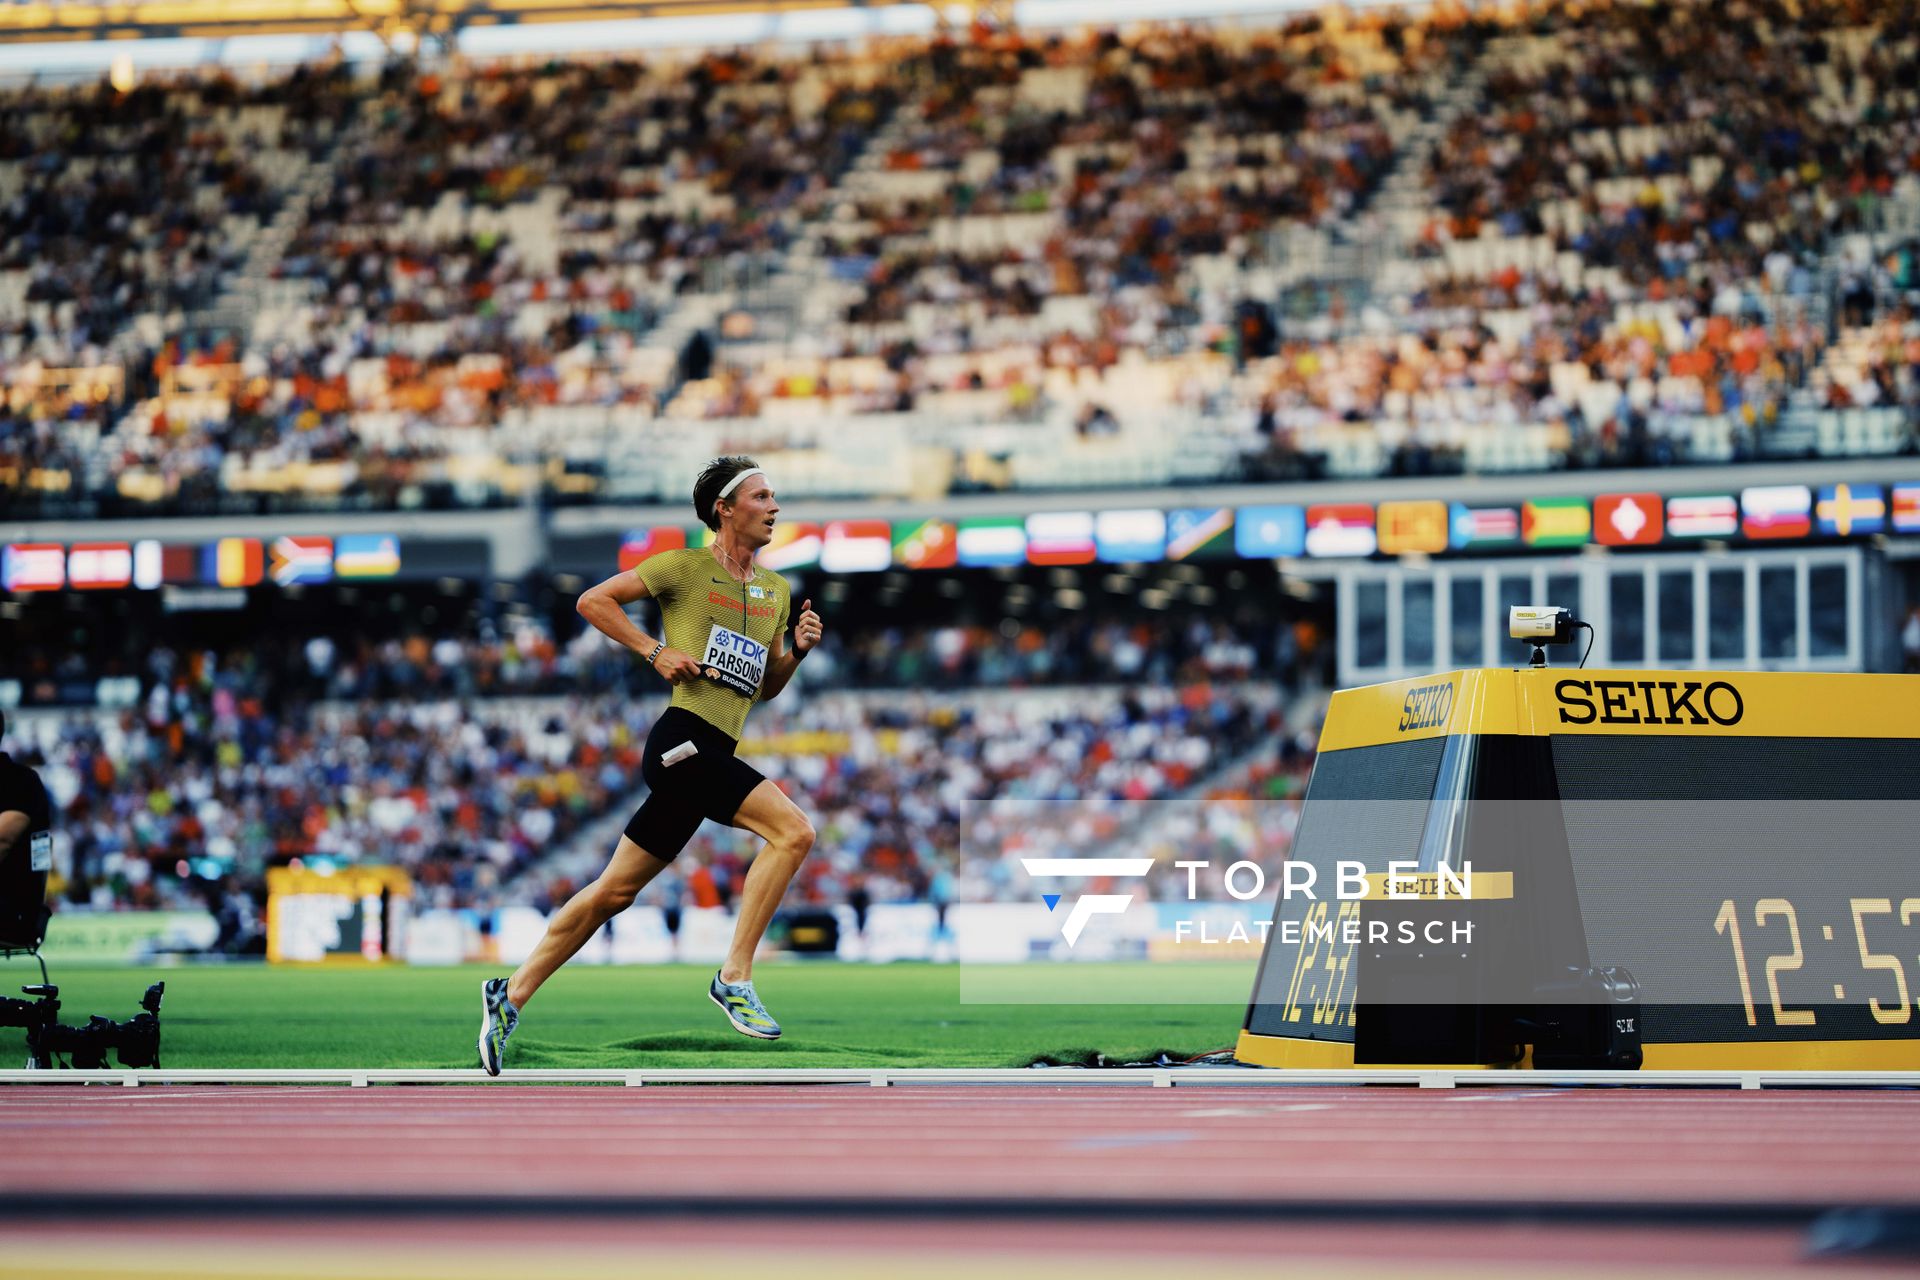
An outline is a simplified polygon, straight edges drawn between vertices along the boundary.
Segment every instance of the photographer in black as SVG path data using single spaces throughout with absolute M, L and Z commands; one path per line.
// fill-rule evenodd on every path
M 0 750 L 0 950 L 36 950 L 44 935 L 49 913 L 45 903 L 47 878 L 51 868 L 51 806 L 47 790 L 34 770 L 14 760 L 10 754 Z M 0 741 L 4 741 L 5 716 L 0 712 Z
M 46 905 L 46 887 L 51 867 L 51 803 L 45 787 L 34 770 L 0 751 L 0 952 L 38 952 L 51 914 Z M 26 1001 L 0 995 L 0 1026 L 27 1029 L 28 1067 L 46 1069 L 65 1059 L 78 1068 L 104 1069 L 110 1052 L 126 1067 L 157 1066 L 159 1044 L 158 1015 L 165 984 L 152 984 L 141 1000 L 142 1013 L 123 1023 L 95 1015 L 84 1027 L 61 1025 L 58 988 L 45 982 L 45 961 L 41 961 L 42 984 L 22 987 Z M 5 732 L 4 713 L 0 713 L 0 738 Z

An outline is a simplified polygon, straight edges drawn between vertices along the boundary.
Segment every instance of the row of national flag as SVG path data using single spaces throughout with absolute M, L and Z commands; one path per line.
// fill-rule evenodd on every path
M 1055 512 L 949 520 L 781 522 L 759 562 L 776 570 L 816 568 L 832 573 L 906 569 L 1153 562 L 1229 558 L 1334 558 L 1506 550 L 1679 545 L 1711 539 L 1764 541 L 1920 532 L 1920 483 L 1896 485 L 1762 486 L 1732 492 L 1665 495 L 1648 492 L 1538 498 L 1507 506 L 1430 500 Z M 618 562 L 623 571 L 662 551 L 708 544 L 714 535 L 703 527 L 673 525 L 634 530 L 623 537 Z
M 269 581 L 282 586 L 395 578 L 401 567 L 399 539 L 393 535 L 347 534 L 336 537 L 288 535 L 266 540 L 236 536 L 203 543 L 171 543 L 154 540 L 10 544 L 0 548 L 0 587 L 11 593 L 68 589 L 78 590 L 157 589 L 166 586 L 245 588 Z
M 782 521 L 758 561 L 777 571 L 816 567 L 828 573 L 1030 565 L 1083 565 L 1242 558 L 1343 558 L 1532 549 L 1671 546 L 1706 540 L 1776 541 L 1920 533 L 1920 482 L 1896 484 L 1775 485 L 1675 495 L 1633 491 L 1585 497 L 1541 497 L 1510 505 L 1422 500 L 1047 512 L 959 519 Z M 134 542 L 20 543 L 0 546 L 0 588 L 11 593 L 52 590 L 153 589 L 166 585 L 248 587 L 269 581 L 283 586 L 399 576 L 401 544 L 394 534 L 346 534 L 335 536 L 232 537 L 205 543 Z M 619 565 L 625 571 L 658 552 L 707 544 L 714 535 L 702 526 L 664 525 L 629 531 L 620 542 Z

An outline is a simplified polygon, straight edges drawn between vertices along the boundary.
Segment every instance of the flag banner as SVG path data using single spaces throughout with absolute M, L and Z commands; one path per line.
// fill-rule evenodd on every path
M 960 565 L 968 567 L 987 567 L 1023 564 L 1026 559 L 1027 538 L 1025 522 L 1021 517 L 990 517 L 959 520 L 957 530 L 957 560 Z
M 261 582 L 265 571 L 265 560 L 260 540 L 251 538 L 224 538 L 204 546 L 202 553 L 201 576 L 203 584 L 231 588 L 255 586 Z
M 140 590 L 156 590 L 165 585 L 190 586 L 202 584 L 201 568 L 202 548 L 194 544 L 164 544 L 155 540 L 143 540 L 133 543 L 133 585 Z
M 911 569 L 934 569 L 955 567 L 958 562 L 958 539 L 956 526 L 947 520 L 931 519 L 927 520 L 895 523 L 892 528 L 892 548 L 895 563 Z
M 1094 518 L 1090 511 L 1037 513 L 1028 517 L 1025 524 L 1027 561 L 1035 565 L 1074 565 L 1090 563 L 1095 559 Z
M 1250 558 L 1285 558 L 1302 556 L 1306 549 L 1306 525 L 1305 508 L 1289 504 L 1238 508 L 1234 523 L 1235 549 L 1240 556 Z
M 787 570 L 816 566 L 820 561 L 823 540 L 821 526 L 812 523 L 776 521 L 773 537 L 755 558 L 761 567 L 783 572 Z
M 400 544 L 397 536 L 388 534 L 347 534 L 337 538 L 334 549 L 334 571 L 339 577 L 349 579 L 385 579 L 397 576 L 401 567 Z
M 66 560 L 63 546 L 58 543 L 36 544 L 8 544 L 0 553 L 0 582 L 7 591 L 17 593 L 62 589 L 65 585 Z
M 892 531 L 890 524 L 883 520 L 830 521 L 825 528 L 820 557 L 821 569 L 831 573 L 875 572 L 891 568 L 893 561 Z
M 160 553 L 161 584 L 171 586 L 197 586 L 208 580 L 202 572 L 204 549 L 200 544 L 161 544 Z
M 271 547 L 271 576 L 276 583 L 282 586 L 323 583 L 333 578 L 333 547 L 331 538 L 319 536 L 287 535 L 275 539 Z
M 1804 538 L 1810 534 L 1812 525 L 1812 492 L 1804 485 L 1748 487 L 1741 492 L 1742 532 L 1750 539 Z
M 1234 512 L 1230 507 L 1212 508 L 1181 508 L 1168 512 L 1166 558 L 1170 560 L 1207 559 L 1221 558 L 1233 555 Z
M 686 530 L 678 526 L 655 526 L 627 531 L 623 534 L 617 563 L 621 572 L 629 572 L 652 556 L 666 551 L 685 549 L 688 545 Z
M 1660 496 L 1648 493 L 1601 495 L 1595 498 L 1593 509 L 1594 539 L 1600 544 L 1610 546 L 1647 546 L 1659 544 L 1664 537 L 1663 502 Z
M 123 589 L 132 585 L 134 574 L 132 545 L 122 542 L 74 543 L 68 554 L 67 576 L 70 587 L 83 590 Z
M 1451 506 L 1450 540 L 1453 549 L 1458 550 L 1510 547 L 1521 542 L 1521 523 L 1519 509 L 1514 507 L 1472 507 L 1457 503 Z
M 1164 560 L 1167 541 L 1167 523 L 1165 514 L 1157 509 L 1103 511 L 1096 515 L 1094 529 L 1097 558 L 1104 563 L 1152 563 Z
M 1450 535 L 1450 519 L 1447 505 L 1439 501 L 1393 501 L 1380 503 L 1378 509 L 1378 539 L 1380 552 L 1391 555 L 1414 553 L 1436 554 L 1448 550 Z
M 1815 510 L 1821 535 L 1845 537 L 1881 533 L 1886 523 L 1886 505 L 1879 485 L 1839 484 L 1822 487 Z
M 139 590 L 156 590 L 164 583 L 164 555 L 161 543 L 154 540 L 141 540 L 134 543 L 132 550 L 133 572 L 133 585 Z
M 1525 544 L 1536 547 L 1571 547 L 1584 545 L 1589 541 L 1592 530 L 1592 515 L 1586 500 L 1579 498 L 1545 498 L 1525 501 L 1521 510 L 1521 532 Z
M 1673 496 L 1667 500 L 1667 534 L 1674 538 L 1727 538 L 1736 535 L 1739 527 L 1738 503 L 1732 494 Z
M 1306 515 L 1306 547 L 1308 555 L 1318 557 L 1346 557 L 1371 555 L 1377 547 L 1373 508 L 1370 504 L 1320 504 L 1307 507 Z
M 1894 485 L 1891 490 L 1890 521 L 1892 529 L 1897 532 L 1910 533 L 1920 532 L 1920 483 Z

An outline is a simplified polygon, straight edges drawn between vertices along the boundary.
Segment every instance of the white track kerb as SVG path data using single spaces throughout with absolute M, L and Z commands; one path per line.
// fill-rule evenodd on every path
M 1438 1089 L 1570 1085 L 1739 1088 L 1850 1087 L 1920 1087 L 1920 1071 L 1690 1070 L 1641 1071 L 1567 1070 L 1488 1071 L 1483 1069 L 1369 1068 L 1331 1070 L 1199 1068 L 741 1069 L 523 1070 L 492 1077 L 480 1069 L 292 1070 L 142 1069 L 0 1071 L 0 1085 L 60 1086 L 65 1085 L 335 1085 L 357 1087 L 380 1085 L 860 1085 L 877 1087 L 915 1085 L 1210 1087 L 1266 1087 L 1386 1084 Z

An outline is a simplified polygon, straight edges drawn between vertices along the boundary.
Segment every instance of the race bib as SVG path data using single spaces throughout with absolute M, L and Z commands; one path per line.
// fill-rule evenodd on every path
M 715 623 L 711 629 L 701 666 L 711 679 L 750 698 L 756 696 L 764 675 L 769 649 L 767 645 Z
M 47 831 L 31 833 L 29 849 L 30 872 L 50 871 L 52 863 L 51 851 L 52 847 L 51 834 Z

